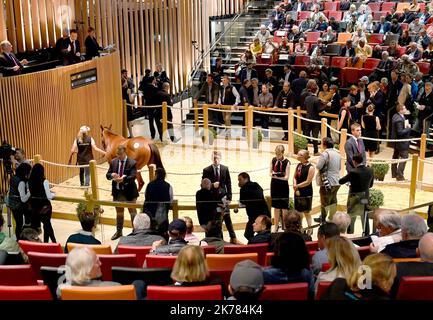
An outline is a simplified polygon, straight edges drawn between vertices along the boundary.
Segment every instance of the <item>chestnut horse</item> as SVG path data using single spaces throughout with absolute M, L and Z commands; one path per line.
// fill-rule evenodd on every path
M 155 164 L 157 168 L 163 168 L 163 166 L 158 148 L 151 140 L 141 136 L 130 138 L 128 139 L 111 131 L 111 124 L 109 128 L 101 126 L 101 131 L 102 145 L 106 153 L 106 160 L 109 162 L 118 155 L 116 155 L 118 145 L 125 145 L 127 156 L 136 161 L 136 167 L 138 171 L 146 165 Z M 144 182 L 140 173 L 141 172 L 137 172 L 138 192 L 144 187 Z

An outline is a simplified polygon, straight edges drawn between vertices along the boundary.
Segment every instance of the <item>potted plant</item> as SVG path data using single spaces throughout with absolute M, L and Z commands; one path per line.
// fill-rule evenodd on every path
M 374 189 L 374 188 L 369 190 L 369 206 L 371 210 L 373 210 L 380 207 L 384 205 L 384 195 L 382 191 L 378 189 Z
M 386 174 L 388 173 L 389 169 L 389 164 L 385 163 L 374 163 L 371 165 L 371 169 L 372 167 L 374 173 L 374 177 L 376 180 L 383 181 Z
M 79 202 L 76 208 L 77 216 L 79 219 L 80 217 L 80 215 L 87 214 L 94 214 L 95 216 L 95 225 L 98 225 L 100 220 L 100 215 L 105 211 L 98 205 L 96 205 L 93 207 L 93 211 L 89 210 L 88 209 L 87 204 L 83 202 Z
M 304 137 L 296 135 L 294 135 L 294 152 L 296 155 L 299 151 L 300 150 L 307 150 L 308 144 L 308 140 Z
M 253 148 L 257 149 L 262 141 L 263 139 L 263 135 L 261 130 L 255 129 L 254 128 L 253 135 Z

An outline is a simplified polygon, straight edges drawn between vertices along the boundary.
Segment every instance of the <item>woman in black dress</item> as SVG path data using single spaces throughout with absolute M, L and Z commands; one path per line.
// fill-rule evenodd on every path
M 363 115 L 361 120 L 361 124 L 364 131 L 363 136 L 365 137 L 378 139 L 378 133 L 381 129 L 380 121 L 378 117 L 374 115 L 374 109 L 375 111 L 374 105 L 370 104 L 367 108 L 367 114 Z M 371 159 L 376 151 L 377 151 L 378 147 L 377 141 L 363 139 L 365 147 L 365 150 L 369 152 L 369 156 Z
M 295 207 L 295 210 L 302 214 L 304 214 L 307 221 L 308 228 L 312 225 L 312 218 L 310 212 L 312 208 L 312 202 L 313 190 L 312 183 L 315 173 L 315 168 L 309 161 L 310 156 L 308 150 L 300 150 L 298 153 L 297 158 L 300 163 L 297 165 L 293 180 L 293 187 L 295 194 L 295 199 L 294 203 Z M 311 235 L 313 233 L 313 229 L 308 229 L 307 234 Z
M 352 120 L 351 112 L 350 111 L 350 107 L 352 103 L 350 98 L 348 97 L 344 97 L 341 101 L 341 108 L 339 112 L 338 119 L 337 130 L 341 131 L 341 129 L 346 129 L 348 133 L 349 131 Z
M 28 183 L 31 196 L 30 200 L 31 216 L 31 220 L 32 228 L 39 229 L 41 221 L 43 223 L 44 233 L 43 237 L 45 243 L 48 243 L 50 238 L 54 244 L 56 240 L 51 222 L 52 208 L 50 200 L 54 199 L 54 193 L 51 192 L 49 188 L 49 181 L 45 178 L 44 167 L 38 163 L 33 166 Z
M 283 145 L 278 145 L 275 150 L 276 156 L 272 160 L 270 164 L 271 188 L 271 193 L 272 203 L 271 205 L 274 209 L 274 218 L 275 232 L 277 232 L 279 227 L 280 215 L 282 215 L 284 220 L 284 216 L 288 213 L 289 203 L 289 185 L 288 181 L 290 172 L 290 161 L 284 157 L 284 152 L 285 150 Z

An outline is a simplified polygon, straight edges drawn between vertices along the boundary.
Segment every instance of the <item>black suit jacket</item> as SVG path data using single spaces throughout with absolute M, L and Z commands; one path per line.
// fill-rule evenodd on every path
M 106 175 L 107 180 L 112 180 L 112 193 L 113 197 L 120 195 L 125 195 L 126 199 L 130 201 L 139 196 L 136 184 L 135 182 L 137 170 L 136 169 L 136 161 L 128 157 L 124 166 L 124 171 L 123 173 L 125 177 L 122 183 L 119 184 L 119 190 L 117 187 L 117 182 L 114 181 L 111 175 L 113 173 L 118 173 L 119 169 L 119 159 L 117 158 L 113 159 L 110 163 L 110 167 Z
M 346 56 L 347 48 L 346 46 L 343 46 L 340 52 L 340 56 L 344 57 Z M 349 50 L 349 55 L 350 57 L 354 57 L 355 55 L 355 50 L 352 46 Z
M 205 102 L 209 104 L 216 104 L 218 103 L 219 93 L 219 86 L 215 81 L 212 85 L 211 92 L 211 96 L 209 96 L 209 86 L 207 82 L 205 82 L 198 93 L 195 98 L 198 99 L 203 95 L 205 95 Z
M 391 291 L 391 297 L 395 297 L 400 283 L 401 278 L 407 276 L 433 276 L 433 263 L 427 262 L 401 262 L 396 264 L 397 266 L 397 274 L 394 281 Z
M 76 53 L 81 52 L 80 44 L 78 40 L 75 41 L 75 52 L 74 50 L 70 38 L 68 38 L 63 40 L 62 45 L 62 50 L 61 50 L 63 58 L 63 64 L 65 65 L 69 65 L 73 64 L 78 63 L 81 61 L 81 57 L 76 56 Z M 67 51 L 69 46 L 71 46 L 71 51 Z
M 15 65 L 14 61 L 10 58 L 4 53 L 0 53 L 0 73 L 2 73 L 4 77 L 19 75 L 21 74 L 21 70 L 23 66 L 13 53 L 10 53 L 15 60 L 16 64 Z M 16 71 L 12 70 L 16 65 L 20 66 L 20 70 Z
M 341 106 L 340 103 L 340 96 L 338 92 L 336 92 L 333 96 L 330 102 L 331 102 L 331 106 L 329 110 L 329 112 L 334 114 L 338 114 Z
M 406 139 L 410 138 L 411 128 L 405 128 L 405 121 L 401 115 L 397 113 L 395 114 L 394 114 L 392 118 L 392 122 L 391 139 Z M 393 142 L 392 144 L 394 148 L 401 151 L 410 149 L 409 148 L 410 142 L 408 141 L 405 141 L 401 142 Z
M 242 84 L 244 80 L 247 79 L 247 68 L 243 68 L 240 73 L 239 76 L 241 80 L 241 82 Z M 256 78 L 258 78 L 258 73 L 256 69 L 252 69 L 251 72 L 251 79 Z
M 264 198 L 263 189 L 258 183 L 250 181 L 240 188 L 240 197 L 239 201 L 244 205 L 245 205 L 247 214 L 250 221 L 254 221 L 258 216 L 262 215 L 266 215 L 270 217 L 269 209 L 266 202 Z
M 386 98 L 384 94 L 381 90 L 378 90 L 374 96 L 370 96 L 369 100 L 367 100 L 368 103 L 368 101 L 375 106 L 375 114 L 379 116 L 380 114 L 384 114 L 386 106 Z
M 373 185 L 373 171 L 370 167 L 366 167 L 363 165 L 361 165 L 351 171 L 345 176 L 339 180 L 339 184 L 344 184 L 350 181 L 350 194 L 355 194 L 365 192 L 365 198 L 368 199 L 369 194 L 369 190 Z
M 217 214 L 217 209 L 218 201 L 217 201 L 214 193 L 210 190 L 205 189 L 201 189 L 196 192 L 196 207 L 198 219 L 200 225 L 206 225 L 210 221 L 216 220 Z
M 353 165 L 352 160 L 354 155 L 360 153 L 363 155 L 363 163 L 365 166 L 366 162 L 366 156 L 364 143 L 362 139 L 360 139 L 360 146 L 361 150 L 359 152 L 357 144 L 354 139 L 355 138 L 351 137 L 346 141 L 345 147 L 346 159 L 346 169 L 348 173 L 356 168 Z
M 89 34 L 85 40 L 86 54 L 86 60 L 90 60 L 94 57 L 98 57 L 100 56 L 99 51 L 102 51 L 103 49 L 97 42 L 96 38 L 92 38 Z
M 394 258 L 416 258 L 417 256 L 416 249 L 418 248 L 419 240 L 406 240 L 395 243 L 389 244 L 385 247 L 385 249 L 381 251 L 381 253 L 386 254 L 391 257 Z
M 225 196 L 227 196 L 227 200 L 232 200 L 232 191 L 231 180 L 229 171 L 228 167 L 220 164 L 220 168 L 219 172 L 220 176 L 220 185 L 218 190 L 213 189 L 217 195 L 218 199 L 220 199 Z M 216 182 L 217 180 L 216 179 L 213 165 L 211 165 L 203 169 L 202 179 L 208 178 L 212 183 Z

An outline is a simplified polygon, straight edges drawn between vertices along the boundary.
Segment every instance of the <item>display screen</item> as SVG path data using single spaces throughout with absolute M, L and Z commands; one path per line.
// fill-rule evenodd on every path
M 88 85 L 97 81 L 97 69 L 95 68 L 93 69 L 88 70 L 78 73 L 72 74 L 71 77 L 71 88 L 74 89 L 87 85 Z

